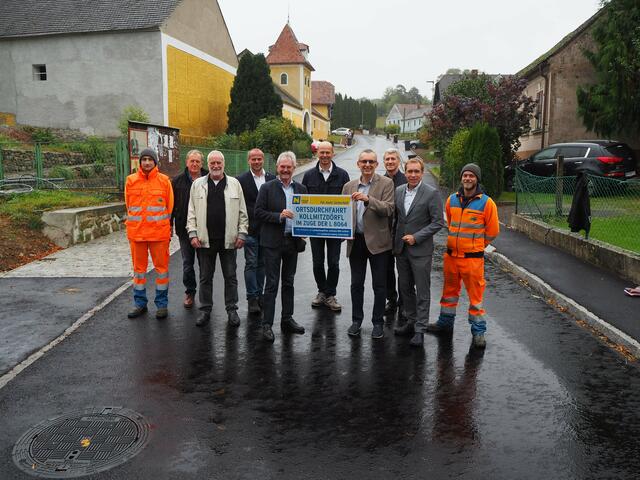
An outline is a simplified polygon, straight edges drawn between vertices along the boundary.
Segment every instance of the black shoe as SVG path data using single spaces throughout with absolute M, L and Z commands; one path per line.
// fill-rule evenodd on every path
M 160 307 L 162 308 L 158 308 L 156 312 L 156 318 L 159 319 L 163 319 L 167 318 L 168 314 L 168 309 L 165 307 Z
M 387 301 L 385 307 L 384 313 L 385 315 L 389 315 L 394 314 L 396 309 L 397 309 L 397 303 L 393 301 Z
M 240 324 L 240 319 L 238 315 L 236 310 L 231 310 L 229 311 L 228 312 L 228 325 L 232 327 L 238 327 Z
M 130 318 L 136 318 L 147 312 L 147 308 L 148 307 L 145 306 L 141 307 L 135 307 L 127 313 L 127 317 Z
M 281 321 L 281 331 L 285 332 L 297 334 L 304 334 L 306 329 L 300 325 L 292 318 L 285 320 Z
M 379 339 L 383 337 L 384 333 L 383 324 L 374 324 L 371 336 L 374 339 Z
M 453 333 L 453 327 L 445 327 L 436 323 L 428 323 L 426 327 L 427 332 L 432 334 L 444 336 L 451 336 Z
M 198 317 L 195 323 L 198 327 L 204 326 L 209 323 L 210 319 L 210 313 L 206 312 L 202 312 Z
M 253 297 L 249 299 L 248 300 L 248 310 L 250 314 L 257 314 L 261 313 L 261 308 L 260 303 L 258 297 Z
M 398 336 L 410 336 L 414 334 L 414 325 L 408 322 L 394 329 L 394 334 Z
M 354 321 L 347 331 L 348 335 L 353 336 L 355 337 L 360 335 L 361 327 L 360 323 Z
M 271 325 L 263 325 L 262 328 L 262 333 L 263 339 L 271 343 L 273 343 L 275 339 L 275 338 Z
M 414 335 L 409 342 L 410 346 L 414 347 L 423 348 L 424 344 L 424 335 L 421 333 L 415 333 Z

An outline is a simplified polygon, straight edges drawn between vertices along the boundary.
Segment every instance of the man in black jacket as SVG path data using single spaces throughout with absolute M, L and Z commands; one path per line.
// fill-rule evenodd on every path
M 194 180 L 202 176 L 206 176 L 208 172 L 202 168 L 204 155 L 200 150 L 192 150 L 187 153 L 185 161 L 186 167 L 184 172 L 173 178 L 172 183 L 174 195 L 174 206 L 171 219 L 176 233 L 179 239 L 183 264 L 183 283 L 185 287 L 185 298 L 183 303 L 184 307 L 189 309 L 193 307 L 197 285 L 194 267 L 196 255 L 195 250 L 191 245 L 186 228 L 187 215 L 191 185 Z
M 312 307 L 326 306 L 333 311 L 339 312 L 343 308 L 337 301 L 335 296 L 339 277 L 339 264 L 341 239 L 329 238 L 310 238 L 311 245 L 314 277 L 318 288 L 318 293 L 311 303 Z M 344 169 L 337 167 L 333 160 L 334 153 L 332 143 L 324 141 L 318 144 L 317 152 L 318 160 L 316 166 L 305 173 L 302 182 L 310 194 L 341 195 L 343 186 L 350 180 L 348 173 Z M 325 273 L 325 244 L 326 246 L 327 270 Z
M 254 148 L 248 152 L 249 171 L 240 174 L 237 178 L 242 187 L 249 218 L 249 230 L 244 246 L 245 263 L 244 274 L 249 313 L 256 314 L 261 313 L 261 308 L 265 275 L 263 253 L 260 247 L 259 228 L 259 223 L 255 216 L 254 209 L 259 190 L 265 183 L 276 178 L 273 174 L 264 172 L 264 154 L 260 149 Z
M 276 165 L 278 178 L 268 182 L 260 188 L 255 206 L 255 215 L 260 224 L 260 245 L 263 249 L 265 265 L 266 285 L 265 285 L 262 327 L 263 338 L 271 343 L 275 340 L 272 328 L 275 312 L 275 303 L 281 271 L 282 275 L 281 300 L 282 304 L 281 327 L 282 332 L 301 334 L 306 330 L 293 319 L 294 301 L 294 278 L 297 265 L 298 251 L 296 247 L 296 240 L 292 235 L 292 220 L 294 216 L 292 209 L 293 195 L 307 193 L 306 187 L 292 180 L 296 159 L 294 152 L 284 152 L 279 155 Z

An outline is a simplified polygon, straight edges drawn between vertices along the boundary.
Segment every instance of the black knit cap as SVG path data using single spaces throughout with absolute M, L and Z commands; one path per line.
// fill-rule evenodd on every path
M 469 171 L 473 173 L 477 178 L 478 182 L 482 181 L 481 180 L 481 170 L 479 166 L 477 164 L 473 163 L 468 163 L 461 169 L 460 173 L 460 177 L 463 177 L 462 176 L 465 171 Z
M 158 160 L 157 153 L 153 150 L 149 148 L 144 148 L 138 157 L 142 160 L 143 156 L 147 156 L 151 157 L 156 165 L 158 164 Z

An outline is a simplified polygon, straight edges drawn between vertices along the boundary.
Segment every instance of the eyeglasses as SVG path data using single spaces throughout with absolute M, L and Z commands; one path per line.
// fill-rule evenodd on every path
M 374 164 L 378 162 L 375 160 L 359 160 L 358 162 L 362 164 Z

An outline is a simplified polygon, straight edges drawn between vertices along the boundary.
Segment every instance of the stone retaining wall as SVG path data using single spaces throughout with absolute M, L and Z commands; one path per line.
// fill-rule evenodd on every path
M 34 151 L 24 150 L 2 149 L 2 161 L 5 174 L 11 173 L 34 172 Z M 93 162 L 90 158 L 86 158 L 83 154 L 74 152 L 43 152 L 43 166 L 45 169 L 60 165 L 68 166 L 75 165 L 83 165 L 92 164 Z
M 631 252 L 594 239 L 585 239 L 582 235 L 555 228 L 543 222 L 514 213 L 511 217 L 511 227 L 527 235 L 532 239 L 544 244 L 563 250 L 580 259 L 596 266 L 610 271 L 636 284 L 640 284 L 640 255 Z
M 42 232 L 59 246 L 65 248 L 74 244 L 83 243 L 125 228 L 124 220 L 126 216 L 126 211 L 124 202 L 120 202 L 99 206 L 76 208 L 45 212 L 41 218 L 45 226 Z

